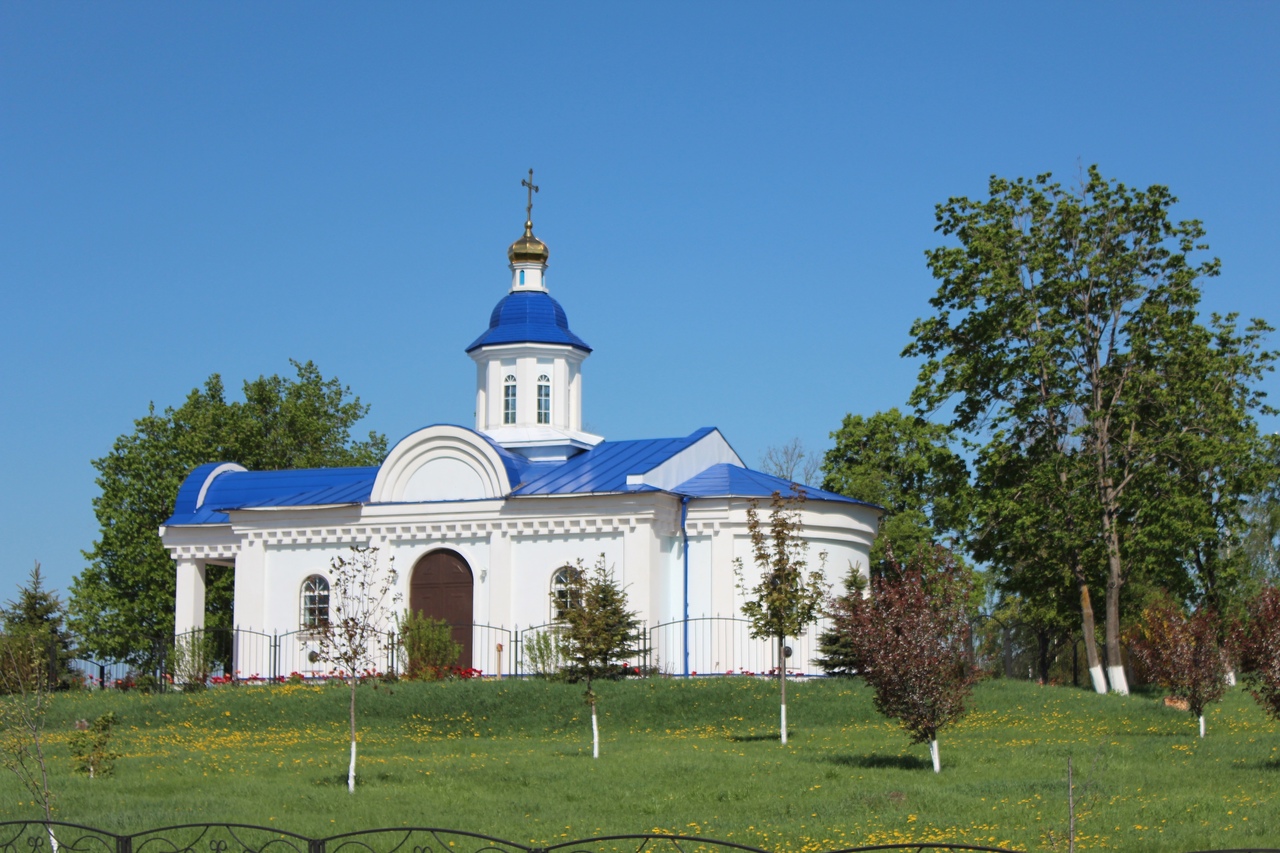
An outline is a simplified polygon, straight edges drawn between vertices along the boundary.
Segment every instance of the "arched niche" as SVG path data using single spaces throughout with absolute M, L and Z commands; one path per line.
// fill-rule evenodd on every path
M 433 426 L 415 432 L 397 444 L 380 467 L 371 495 L 371 502 L 418 502 L 489 499 L 502 497 L 510 492 L 510 483 L 502 460 L 494 449 L 484 438 L 469 430 L 453 426 Z

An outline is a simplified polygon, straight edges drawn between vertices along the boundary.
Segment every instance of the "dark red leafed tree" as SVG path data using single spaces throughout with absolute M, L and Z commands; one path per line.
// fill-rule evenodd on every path
M 915 743 L 929 743 L 934 772 L 941 772 L 937 732 L 963 716 L 976 674 L 970 662 L 967 606 L 972 580 L 946 548 L 917 551 L 904 567 L 899 565 L 891 552 L 886 555 L 886 575 L 872 580 L 868 597 L 852 595 L 829 602 L 836 631 L 848 639 L 859 673 L 873 690 L 875 708 L 884 715 L 899 720 Z
M 1266 586 L 1250 604 L 1248 620 L 1242 632 L 1241 661 L 1246 683 L 1254 697 L 1273 718 L 1280 720 L 1280 587 Z
M 1230 661 L 1228 650 L 1221 641 L 1221 624 L 1215 612 L 1205 607 L 1189 614 L 1173 600 L 1167 598 L 1147 607 L 1142 613 L 1140 626 L 1130 635 L 1130 649 L 1155 681 L 1169 690 L 1172 696 L 1185 702 L 1192 714 L 1198 718 L 1200 738 L 1205 736 L 1204 708 L 1219 701 L 1225 692 Z

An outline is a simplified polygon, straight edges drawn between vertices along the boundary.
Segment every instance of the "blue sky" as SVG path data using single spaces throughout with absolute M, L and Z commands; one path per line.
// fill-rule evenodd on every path
M 473 423 L 474 366 L 463 352 L 508 287 L 505 248 L 521 231 L 526 169 L 537 169 L 536 232 L 552 249 L 548 285 L 594 353 L 585 365 L 586 427 L 611 439 L 684 435 L 703 425 L 719 426 L 747 462 L 795 436 L 820 453 L 846 412 L 868 414 L 906 402 L 917 366 L 898 357 L 934 289 L 922 253 L 935 244 L 933 205 L 955 195 L 981 196 L 991 173 L 1011 177 L 1050 171 L 1067 182 L 1088 163 L 1131 185 L 1167 184 L 1181 200 L 1177 216 L 1203 220 L 1224 274 L 1206 285 L 1205 309 L 1280 320 L 1274 249 L 1280 228 L 1280 5 L 1272 3 L 797 4 L 49 3 L 0 3 L 0 356 L 0 524 L 9 552 L 0 569 L 0 600 L 10 598 L 36 558 L 64 591 L 96 534 L 92 465 L 149 405 L 172 406 L 215 371 L 234 389 L 247 377 L 290 371 L 288 359 L 311 359 L 373 406 L 363 427 L 397 438 L 428 422 Z M 1264 385 L 1280 401 L 1280 379 Z

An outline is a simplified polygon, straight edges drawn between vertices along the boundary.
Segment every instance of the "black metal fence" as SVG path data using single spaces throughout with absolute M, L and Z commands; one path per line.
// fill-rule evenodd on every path
M 243 629 L 203 629 L 167 638 L 139 637 L 130 643 L 126 661 L 105 660 L 82 652 L 73 662 L 88 687 L 161 690 L 198 679 L 208 683 L 273 683 L 295 678 L 316 679 L 338 677 L 338 670 L 320 659 L 318 635 L 306 630 L 272 633 Z M 749 621 L 738 617 L 699 617 L 640 627 L 642 653 L 625 662 L 643 672 L 673 675 L 753 675 L 777 672 L 777 645 L 770 640 L 751 638 Z M 521 629 L 481 624 L 451 626 L 471 630 L 471 667 L 476 674 L 508 676 L 541 675 L 562 666 L 557 639 L 565 626 L 550 623 Z M 819 639 L 828 626 L 821 621 L 800 638 L 788 640 L 787 672 L 796 675 L 821 675 L 817 662 Z M 404 653 L 394 632 L 383 635 L 371 674 L 395 674 L 406 670 Z
M 241 629 L 208 629 L 166 638 L 140 637 L 130 644 L 129 663 L 82 656 L 73 661 L 88 687 L 162 689 L 195 677 L 180 665 L 185 655 L 189 671 L 193 649 L 205 657 L 200 672 L 208 683 L 252 683 L 335 677 L 339 672 L 319 659 L 318 635 L 306 630 L 271 633 Z M 777 649 L 773 640 L 751 638 L 749 621 L 739 617 L 695 617 L 641 627 L 640 644 L 646 651 L 627 662 L 645 672 L 673 675 L 761 675 L 778 672 Z M 1089 681 L 1082 640 L 1078 636 L 995 617 L 980 617 L 971 623 L 973 665 L 994 676 L 1078 685 Z M 561 666 L 557 641 L 564 625 L 550 623 L 521 629 L 479 624 L 453 626 L 471 631 L 471 665 L 475 674 L 510 676 L 542 675 Z M 820 675 L 820 639 L 830 626 L 822 619 L 801 637 L 788 639 L 787 673 L 797 675 Z M 373 672 L 393 675 L 406 670 L 404 652 L 395 633 L 384 634 Z
M 315 838 L 272 827 L 218 823 L 176 825 L 129 834 L 117 834 L 82 825 L 61 822 L 15 821 L 0 823 L 0 853 L 218 853 L 550 853 L 555 850 L 564 853 L 771 853 L 764 849 L 721 840 L 692 836 L 649 834 L 603 836 L 536 846 L 459 830 L 425 827 L 373 829 Z M 989 853 L 1019 853 L 1008 848 L 925 841 L 840 848 L 828 853 L 861 853 L 865 851 L 985 851 Z M 1280 853 L 1280 849 L 1253 847 L 1190 853 Z

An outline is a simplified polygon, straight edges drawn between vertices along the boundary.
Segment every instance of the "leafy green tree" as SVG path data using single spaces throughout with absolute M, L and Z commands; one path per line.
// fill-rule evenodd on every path
M 1280 434 L 1272 434 L 1261 438 L 1260 452 L 1261 483 L 1257 491 L 1250 496 L 1244 511 L 1244 526 L 1242 548 L 1252 579 L 1273 583 L 1280 582 Z
M 776 645 L 777 672 L 780 691 L 780 742 L 787 744 L 786 686 L 786 637 L 800 637 L 816 619 L 829 590 L 822 569 L 807 570 L 808 544 L 803 537 L 803 527 L 800 511 L 805 499 L 801 490 L 784 499 L 779 491 L 773 493 L 767 530 L 759 518 L 756 501 L 750 501 L 747 510 L 747 525 L 755 563 L 761 574 L 756 584 L 748 585 L 741 559 L 735 561 L 738 586 L 744 597 L 742 611 L 750 623 L 750 635 L 754 638 L 774 639 Z M 819 557 L 825 563 L 825 553 Z
M 971 575 L 946 548 L 936 547 L 930 551 L 918 551 L 901 567 L 889 550 L 885 574 L 872 578 L 870 596 L 846 596 L 832 602 L 830 608 L 837 631 L 848 638 L 859 666 L 859 673 L 874 692 L 873 702 L 880 713 L 899 721 L 915 743 L 929 743 L 934 772 L 941 770 L 937 732 L 966 713 L 966 700 L 977 677 L 969 661 L 969 603 Z
M 369 409 L 336 379 L 325 379 L 312 362 L 292 362 L 296 377 L 265 376 L 244 382 L 244 401 L 227 402 L 220 376 L 213 374 L 201 389 L 193 389 L 181 406 L 157 412 L 153 404 L 131 433 L 117 437 L 109 454 L 93 461 L 101 494 L 93 500 L 101 535 L 85 556 L 90 563 L 73 582 L 70 601 L 71 626 L 90 653 L 142 665 L 154 665 L 152 641 L 173 636 L 176 573 L 157 531 L 172 512 L 179 486 L 195 466 L 212 461 L 234 461 L 253 471 L 376 464 L 386 455 L 386 437 L 372 432 L 364 440 L 352 440 L 351 429 Z M 232 571 L 209 567 L 206 626 L 211 629 L 231 627 Z
M 923 412 L 952 404 L 952 427 L 979 440 L 999 431 L 1010 446 L 1066 446 L 1078 457 L 1085 472 L 1106 568 L 1105 625 L 1110 688 L 1124 694 L 1128 689 L 1120 658 L 1121 590 L 1132 577 L 1124 544 L 1126 521 L 1163 511 L 1158 505 L 1143 501 L 1135 482 L 1144 470 L 1176 455 L 1183 437 L 1223 421 L 1246 421 L 1261 403 L 1255 384 L 1272 357 L 1258 346 L 1268 327 L 1257 320 L 1240 334 L 1231 318 L 1215 318 L 1212 333 L 1199 324 L 1200 280 L 1218 274 L 1218 260 L 1193 261 L 1192 255 L 1205 249 L 1200 222 L 1173 222 L 1168 214 L 1176 199 L 1161 185 L 1139 191 L 1106 179 L 1092 166 L 1078 191 L 1066 190 L 1045 174 L 1033 180 L 990 178 L 988 200 L 953 198 L 937 207 L 938 230 L 959 242 L 927 252 L 931 272 L 942 283 L 931 302 L 936 314 L 916 321 L 904 355 L 924 358 L 912 403 Z M 1222 381 L 1216 390 L 1188 381 L 1196 375 Z
M 639 621 L 635 612 L 629 609 L 626 592 L 616 581 L 602 553 L 593 568 L 587 570 L 580 560 L 568 574 L 567 594 L 560 599 L 565 605 L 563 620 L 566 626 L 559 638 L 567 664 L 565 674 L 569 681 L 586 683 L 585 698 L 591 710 L 594 759 L 599 757 L 598 697 L 593 688 L 593 682 L 602 679 L 618 679 L 626 674 L 625 660 L 645 653 Z
M 6 636 L 15 640 L 19 649 L 34 649 L 38 657 L 30 664 L 44 668 L 46 682 L 54 689 L 64 689 L 76 682 L 76 675 L 70 665 L 73 655 L 72 638 L 65 626 L 66 613 L 62 601 L 54 591 L 45 589 L 40 563 L 36 562 L 30 574 L 27 584 L 19 588 L 18 598 L 7 602 L 7 607 L 0 614 Z
M 847 414 L 840 429 L 830 434 L 836 445 L 826 453 L 823 465 L 825 489 L 884 507 L 887 511 L 880 523 L 879 534 L 870 554 L 872 575 L 880 573 L 885 565 L 885 549 L 891 543 L 895 552 L 905 557 L 966 529 L 970 492 L 965 461 L 950 447 L 950 430 L 944 425 L 931 423 L 918 416 L 906 415 L 895 408 L 869 416 Z
M 1096 532 L 1095 513 L 1088 471 L 1065 435 L 1042 437 L 1038 442 L 1017 446 L 998 430 L 977 454 L 973 509 L 974 527 L 969 549 L 975 558 L 989 566 L 1002 600 L 999 610 L 1015 609 L 1033 630 L 1043 637 L 1042 646 L 1077 626 L 1084 641 L 1087 665 L 1096 692 L 1107 693 L 1107 684 L 1099 653 L 1091 591 L 1105 584 L 1104 561 Z M 1047 676 L 1047 661 L 1041 660 L 1041 677 Z

